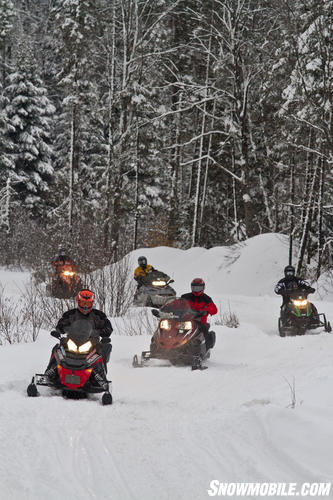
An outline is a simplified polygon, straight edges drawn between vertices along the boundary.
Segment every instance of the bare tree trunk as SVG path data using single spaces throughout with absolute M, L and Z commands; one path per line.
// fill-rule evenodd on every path
M 207 152 L 206 165 L 205 171 L 204 182 L 202 197 L 201 206 L 200 221 L 198 235 L 198 240 L 200 244 L 201 242 L 201 237 L 203 222 L 204 214 L 206 199 L 207 191 L 207 187 L 209 168 L 209 158 L 211 149 L 212 139 L 212 134 L 210 134 L 209 137 Z M 214 102 L 211 123 L 211 128 L 213 131 L 214 123 L 214 119 L 216 108 L 216 100 L 214 100 Z
M 297 266 L 297 275 L 301 272 L 302 267 L 309 234 L 311 225 L 311 215 L 314 196 L 314 191 L 318 169 L 318 165 L 319 159 L 317 159 L 313 174 L 312 179 L 310 190 L 308 197 L 307 206 L 304 222 L 299 252 Z
M 106 201 L 104 219 L 104 248 L 107 252 L 111 250 L 111 233 L 112 205 L 113 196 L 112 173 L 114 169 L 114 152 L 113 111 L 114 95 L 115 73 L 115 3 L 112 1 L 112 16 L 111 39 L 111 61 L 109 61 L 109 91 L 108 114 L 108 157 L 106 177 Z
M 204 97 L 201 126 L 201 133 L 199 145 L 199 154 L 198 163 L 197 178 L 195 200 L 192 233 L 192 246 L 195 246 L 197 239 L 197 224 L 199 205 L 200 188 L 201 178 L 201 172 L 203 152 L 204 141 L 204 137 L 206 126 L 206 118 L 207 100 L 208 92 L 209 74 L 210 66 L 211 52 L 212 34 L 210 34 L 207 56 L 205 80 Z
M 294 179 L 294 165 L 292 162 L 291 166 L 290 179 L 290 223 L 289 244 L 289 265 L 292 265 L 293 255 L 293 243 L 294 227 L 295 223 L 294 216 L 294 196 L 295 192 Z
M 324 240 L 322 228 L 323 228 L 323 205 L 324 183 L 324 168 L 323 161 L 321 158 L 320 162 L 319 181 L 319 189 L 318 210 L 318 225 L 317 248 L 317 268 L 316 275 L 317 279 L 320 277 L 321 271 L 322 260 L 324 244 Z
M 267 217 L 270 231 L 273 231 L 273 223 L 270 206 L 268 199 L 267 192 L 265 188 L 261 172 L 260 170 L 259 177 L 260 187 L 263 195 L 264 203 Z
M 72 236 L 73 218 L 73 190 L 74 176 L 75 154 L 76 130 L 76 107 L 73 105 L 71 112 L 72 116 L 71 117 L 71 129 L 70 148 L 69 171 L 69 193 L 68 216 L 68 225 L 69 235 Z
M 181 115 L 180 111 L 182 107 L 183 97 L 183 92 L 180 92 L 179 97 L 178 103 L 177 107 L 179 112 L 177 113 L 176 118 L 175 145 L 173 157 L 171 162 L 173 170 L 172 175 L 172 179 L 170 201 L 169 211 L 168 232 L 168 241 L 173 241 L 175 237 L 176 227 L 176 221 L 178 214 L 178 207 L 179 187 L 178 189 L 180 170 L 180 165 L 181 149 L 180 142 L 181 120 Z
M 133 249 L 137 249 L 138 220 L 139 216 L 138 210 L 139 196 L 139 160 L 138 155 L 139 141 L 138 126 L 137 124 L 136 139 L 136 148 L 135 169 L 135 205 L 134 224 L 133 245 Z
M 235 179 L 233 178 L 232 177 L 233 196 L 233 203 L 234 221 L 234 225 L 236 233 L 236 241 L 239 241 L 240 239 L 239 230 L 238 225 L 239 227 L 238 219 L 237 208 L 236 189 Z

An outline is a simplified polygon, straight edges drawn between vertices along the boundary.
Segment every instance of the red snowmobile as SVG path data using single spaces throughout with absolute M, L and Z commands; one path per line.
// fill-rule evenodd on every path
M 112 397 L 109 388 L 110 381 L 107 380 L 102 357 L 99 351 L 100 342 L 98 337 L 95 336 L 92 324 L 88 321 L 84 320 L 78 320 L 70 326 L 65 336 L 61 337 L 59 345 L 54 350 L 53 355 L 55 363 L 52 376 L 47 374 L 35 374 L 27 390 L 28 396 L 34 397 L 39 395 L 37 388 L 38 385 L 47 386 L 56 389 L 62 389 L 63 396 L 76 398 L 85 397 L 90 393 L 99 393 L 104 392 L 102 399 L 102 404 L 107 405 L 112 404 Z
M 184 299 L 174 299 L 166 304 L 159 310 L 153 309 L 152 314 L 160 319 L 158 327 L 151 340 L 150 351 L 142 351 L 140 363 L 136 354 L 133 358 L 133 367 L 140 367 L 145 366 L 150 359 L 163 359 L 168 360 L 175 365 L 192 365 L 192 370 L 208 368 L 202 365 L 202 362 L 210 357 L 210 349 L 206 347 L 206 341 L 200 323 L 200 317 L 208 312 L 194 311 L 188 301 Z

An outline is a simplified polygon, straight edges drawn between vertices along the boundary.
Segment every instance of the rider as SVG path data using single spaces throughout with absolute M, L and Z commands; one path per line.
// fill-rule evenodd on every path
M 218 310 L 211 297 L 210 297 L 204 293 L 205 287 L 205 282 L 200 278 L 194 278 L 191 283 L 191 293 L 187 293 L 180 296 L 189 301 L 192 309 L 196 311 L 207 311 L 207 314 L 201 317 L 200 325 L 205 337 L 206 345 L 207 349 L 214 347 L 216 341 L 216 337 L 215 332 L 209 330 L 209 326 L 207 323 L 207 319 L 208 315 L 215 315 L 218 311 Z
M 284 277 L 279 281 L 275 287 L 275 293 L 281 295 L 283 299 L 281 307 L 281 318 L 285 319 L 287 308 L 287 306 L 290 302 L 290 296 L 292 292 L 298 289 L 303 289 L 309 293 L 314 293 L 315 289 L 311 287 L 309 283 L 305 280 L 295 275 L 295 268 L 291 265 L 289 265 L 284 268 Z M 311 303 L 313 315 L 317 315 L 318 313 L 316 307 Z
M 138 289 L 143 283 L 143 278 L 149 273 L 154 271 L 155 270 L 151 265 L 147 264 L 147 259 L 145 256 L 141 256 L 138 258 L 138 262 L 139 266 L 135 269 L 134 274 L 134 279 L 137 281 L 138 285 Z
M 113 330 L 110 320 L 107 317 L 104 312 L 93 308 L 94 299 L 95 299 L 94 293 L 88 289 L 82 289 L 78 294 L 76 298 L 77 304 L 77 309 L 72 309 L 64 313 L 58 322 L 55 330 L 51 332 L 52 336 L 60 338 L 65 332 L 66 328 L 70 326 L 75 321 L 83 319 L 89 321 L 93 324 L 94 330 L 101 338 L 101 342 L 100 346 L 105 372 L 107 372 L 107 364 L 109 360 L 112 347 L 110 340 L 110 336 Z M 49 364 L 45 372 L 45 373 L 51 377 L 56 374 L 55 357 L 52 355 L 58 346 L 58 344 L 53 348 Z

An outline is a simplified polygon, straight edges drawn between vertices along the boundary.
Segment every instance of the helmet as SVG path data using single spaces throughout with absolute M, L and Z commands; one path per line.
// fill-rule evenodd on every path
M 138 262 L 139 266 L 143 267 L 147 266 L 147 258 L 145 256 L 141 256 L 138 258 Z
M 205 282 L 200 278 L 196 278 L 192 280 L 191 285 L 191 290 L 194 295 L 199 296 L 203 295 L 205 288 Z
M 284 268 L 284 274 L 286 279 L 289 280 L 290 280 L 295 277 L 295 268 L 291 265 L 289 265 Z
M 88 289 L 82 289 L 78 294 L 76 298 L 76 299 L 78 306 L 79 311 L 84 314 L 88 314 L 92 309 L 95 297 L 94 293 L 92 292 Z
M 68 254 L 67 249 L 61 246 L 60 248 L 59 246 L 58 253 L 59 255 L 64 256 L 62 255 L 66 255 Z

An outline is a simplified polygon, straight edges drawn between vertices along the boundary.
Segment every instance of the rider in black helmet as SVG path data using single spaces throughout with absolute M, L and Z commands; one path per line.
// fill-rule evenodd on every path
M 275 293 L 282 296 L 283 300 L 281 307 L 281 317 L 285 317 L 286 307 L 290 300 L 290 295 L 293 291 L 301 288 L 305 290 L 309 293 L 314 293 L 315 291 L 306 280 L 296 276 L 295 269 L 292 265 L 289 265 L 284 268 L 284 277 L 279 281 L 275 287 Z M 312 303 L 313 314 L 317 314 L 317 311 L 314 305 Z
M 134 278 L 137 282 L 138 283 L 138 287 L 141 286 L 143 278 L 149 273 L 153 271 L 154 271 L 154 269 L 151 265 L 147 264 L 147 258 L 143 256 L 138 257 L 138 262 L 139 266 L 135 269 L 134 274 Z

